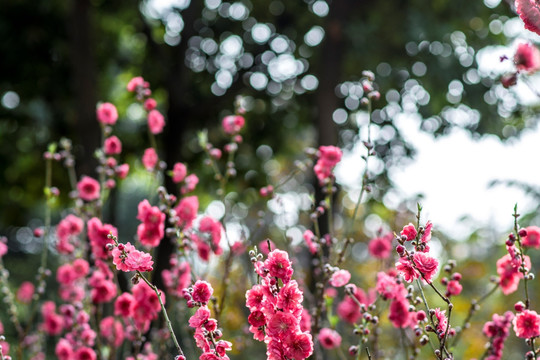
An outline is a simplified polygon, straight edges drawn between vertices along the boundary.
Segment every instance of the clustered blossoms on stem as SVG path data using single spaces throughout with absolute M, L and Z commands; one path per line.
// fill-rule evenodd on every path
M 428 255 L 429 247 L 428 243 L 431 238 L 432 223 L 428 222 L 425 227 L 421 229 L 421 237 L 412 223 L 404 227 L 399 238 L 400 244 L 396 248 L 400 258 L 396 264 L 396 268 L 400 274 L 404 277 L 405 281 L 410 282 L 416 279 L 421 278 L 430 284 L 438 269 L 438 260 Z M 409 253 L 403 245 L 406 242 L 413 242 L 415 251 Z
M 333 146 L 320 146 L 318 153 L 319 157 L 314 167 L 315 173 L 320 183 L 320 184 L 324 184 L 326 180 L 331 178 L 333 168 L 340 162 L 342 155 L 342 151 L 340 148 Z
M 198 359 L 203 360 L 217 360 L 221 359 L 228 360 L 229 358 L 225 352 L 232 349 L 232 343 L 224 340 L 219 340 L 222 336 L 222 331 L 218 329 L 218 324 L 216 319 L 210 317 L 210 311 L 207 306 L 208 302 L 213 294 L 213 288 L 208 282 L 199 280 L 191 287 L 183 289 L 183 297 L 187 300 L 187 304 L 189 308 L 198 307 L 197 311 L 189 318 L 189 326 L 195 329 L 194 337 L 197 345 L 203 352 Z
M 68 214 L 64 219 L 62 219 L 59 223 L 56 228 L 56 232 L 58 240 L 56 247 L 57 251 L 62 254 L 71 254 L 79 245 L 79 240 L 77 236 L 82 233 L 84 226 L 84 221 L 80 218 L 72 214 Z
M 112 249 L 113 263 L 119 271 L 129 272 L 134 271 L 139 271 L 144 272 L 153 270 L 153 261 L 151 255 L 138 250 L 129 242 L 125 244 L 120 243 Z
M 285 358 L 298 360 L 308 358 L 313 353 L 313 341 L 309 331 L 302 331 L 300 324 L 303 311 L 303 294 L 296 281 L 291 279 L 293 272 L 292 265 L 286 252 L 277 249 L 270 252 L 265 262 L 252 258 L 256 271 L 260 278 L 260 284 L 256 284 L 246 292 L 246 305 L 250 310 L 248 321 L 250 325 L 249 329 L 254 335 L 254 339 L 267 343 L 267 360 L 280 360 Z
M 137 219 L 141 221 L 137 229 L 137 233 L 140 243 L 146 246 L 153 247 L 157 247 L 164 236 L 165 222 L 166 215 L 160 211 L 157 206 L 151 206 L 149 202 L 146 199 L 139 203 Z
M 508 311 L 503 315 L 493 314 L 492 321 L 486 322 L 483 328 L 483 332 L 486 336 L 490 338 L 490 347 L 489 347 L 486 359 L 489 360 L 498 360 L 502 359 L 502 357 L 504 346 L 504 342 L 510 333 L 509 329 L 512 323 L 514 316 L 513 312 Z

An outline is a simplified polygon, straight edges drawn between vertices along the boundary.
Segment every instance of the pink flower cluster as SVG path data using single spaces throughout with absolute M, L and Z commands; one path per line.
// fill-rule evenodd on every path
M 357 322 L 362 315 L 363 310 L 359 304 L 363 305 L 366 307 L 373 303 L 375 300 L 376 295 L 374 291 L 370 291 L 367 295 L 363 289 L 358 288 L 353 284 L 348 284 L 347 287 L 349 295 L 342 300 L 337 306 L 337 314 L 339 318 L 347 322 L 352 324 Z M 351 297 L 354 296 L 354 299 Z
M 156 100 L 150 97 L 152 93 L 150 88 L 150 84 L 141 77 L 139 76 L 131 79 L 127 85 L 127 91 L 136 93 L 136 99 L 143 103 L 144 110 L 148 111 L 147 122 L 149 131 L 153 134 L 158 134 L 162 132 L 165 125 L 165 121 L 163 116 L 156 108 L 157 104 Z
M 126 272 L 135 271 L 139 271 L 143 272 L 148 271 L 153 271 L 153 261 L 151 255 L 138 250 L 129 242 L 125 244 L 119 244 L 112 250 L 113 262 L 116 266 L 117 270 Z
M 194 174 L 187 175 L 187 168 L 185 164 L 181 163 L 175 163 L 172 170 L 170 174 L 171 174 L 173 182 L 178 183 L 182 183 L 181 192 L 182 194 L 186 194 L 194 190 L 199 181 L 198 177 Z
M 377 275 L 376 291 L 383 299 L 391 301 L 390 306 L 389 318 L 395 328 L 401 328 L 409 327 L 414 328 L 419 320 L 415 311 L 409 311 L 410 304 L 407 296 L 408 293 L 402 282 L 397 279 L 395 271 L 389 273 L 379 272 Z
M 378 259 L 385 259 L 389 257 L 391 253 L 392 249 L 392 242 L 394 238 L 393 233 L 387 233 L 387 234 L 373 238 L 368 245 L 368 250 L 370 255 Z
M 84 310 L 80 310 L 81 305 L 74 306 L 69 304 L 60 305 L 60 310 L 63 320 L 63 326 L 67 333 L 57 342 L 55 349 L 55 354 L 59 360 L 77 360 L 86 359 L 93 360 L 97 359 L 97 353 L 91 348 L 95 345 L 96 334 L 89 324 L 90 316 Z
M 144 246 L 157 247 L 164 236 L 165 222 L 166 215 L 160 211 L 158 207 L 154 206 L 152 207 L 146 199 L 138 204 L 138 212 L 137 219 L 143 222 L 137 227 L 137 233 L 139 240 Z
M 104 262 L 98 259 L 95 264 L 96 265 L 92 274 L 88 282 L 91 288 L 91 299 L 93 303 L 97 304 L 110 302 L 116 297 L 117 293 L 117 287 L 114 281 L 113 274 L 108 265 Z
M 222 337 L 222 333 L 217 327 L 217 320 L 210 317 L 210 311 L 207 306 L 207 304 L 213 293 L 213 289 L 209 283 L 205 281 L 198 280 L 192 287 L 183 290 L 183 296 L 187 301 L 188 307 L 199 307 L 189 320 L 189 326 L 195 329 L 194 337 L 197 345 L 203 352 L 198 359 L 203 360 L 217 360 L 221 359 L 228 360 L 229 358 L 225 352 L 232 349 L 232 344 L 224 340 L 217 340 Z
M 321 185 L 325 183 L 324 182 L 332 176 L 332 171 L 335 166 L 340 162 L 342 156 L 342 152 L 340 148 L 333 146 L 319 146 L 319 158 L 317 162 L 314 167 L 315 173 Z
M 499 284 L 503 293 L 507 295 L 516 291 L 519 284 L 519 280 L 524 277 L 523 273 L 518 270 L 521 265 L 520 257 L 515 254 L 515 246 L 507 247 L 510 253 L 505 255 L 497 261 L 497 273 L 500 277 Z M 531 268 L 531 262 L 529 256 L 524 255 L 525 266 L 529 269 Z
M 245 120 L 243 116 L 239 115 L 231 115 L 223 118 L 222 122 L 222 126 L 225 133 L 230 135 L 234 135 L 238 133 L 243 128 L 245 124 Z
M 98 181 L 92 178 L 84 175 L 77 185 L 77 188 L 79 196 L 82 200 L 89 201 L 97 200 L 100 196 L 100 185 Z
M 89 265 L 87 261 L 83 259 L 77 259 L 70 263 L 63 264 L 59 267 L 56 274 L 56 278 L 60 286 L 59 293 L 61 298 L 65 301 L 81 301 L 84 296 L 84 284 L 82 280 L 89 274 Z
M 438 269 L 438 260 L 428 255 L 429 247 L 428 243 L 431 239 L 432 223 L 428 222 L 423 230 L 421 235 L 415 244 L 415 251 L 412 255 L 408 253 L 403 245 L 399 245 L 395 248 L 400 256 L 399 260 L 395 265 L 399 273 L 404 277 L 405 281 L 410 282 L 419 278 L 431 283 Z M 414 240 L 418 237 L 418 233 L 413 224 L 407 224 L 400 233 L 402 242 L 406 242 Z
M 94 217 L 87 221 L 87 227 L 88 237 L 90 241 L 91 249 L 94 256 L 98 259 L 106 259 L 109 257 L 109 253 L 107 247 L 108 244 L 112 244 L 113 240 L 109 238 L 109 234 L 116 236 L 118 235 L 117 229 L 113 226 L 109 224 L 102 224 L 101 220 L 96 217 Z
M 188 228 L 188 229 L 192 226 L 192 222 L 196 219 L 198 213 L 199 205 L 198 196 L 189 196 L 181 199 L 178 204 L 175 208 L 175 213 L 178 218 L 177 224 L 182 227 Z
M 155 291 L 150 288 L 145 282 L 141 281 L 132 287 L 131 293 L 125 292 L 118 296 L 114 304 L 114 314 L 117 316 L 121 316 L 126 324 L 131 324 L 131 320 L 133 320 L 137 330 L 143 333 L 148 331 L 152 320 L 156 319 L 161 309 L 160 303 Z M 128 326 L 126 329 L 126 333 L 131 334 L 133 329 Z M 161 293 L 162 302 L 165 303 L 165 297 L 163 293 Z
M 56 233 L 58 238 L 58 242 L 56 247 L 59 253 L 64 254 L 71 254 L 78 245 L 77 237 L 82 231 L 84 227 L 84 221 L 80 218 L 74 215 L 70 214 L 63 219 L 59 222 L 56 228 Z
M 179 298 L 184 296 L 182 290 L 188 287 L 191 282 L 191 267 L 189 262 L 185 261 L 179 262 L 175 257 L 171 257 L 170 262 L 170 269 L 166 269 L 162 271 L 162 276 L 163 282 L 167 289 L 168 293 Z
M 487 337 L 491 338 L 491 345 L 488 351 L 486 359 L 489 360 L 498 360 L 502 359 L 502 357 L 504 346 L 504 342 L 509 335 L 510 332 L 509 329 L 512 323 L 514 316 L 512 312 L 508 311 L 503 315 L 493 314 L 492 321 L 486 322 L 483 328 L 483 332 Z
M 268 254 L 268 257 L 264 263 L 260 261 L 255 263 L 255 269 L 261 278 L 260 283 L 255 285 L 246 292 L 246 305 L 250 310 L 248 321 L 250 325 L 249 331 L 254 334 L 254 338 L 267 344 L 267 360 L 280 360 L 284 358 L 299 360 L 309 357 L 313 351 L 313 341 L 309 331 L 302 331 L 300 326 L 303 310 L 303 294 L 295 280 L 291 280 L 293 272 L 292 265 L 286 252 L 276 249 Z M 278 285 L 281 279 L 282 286 Z

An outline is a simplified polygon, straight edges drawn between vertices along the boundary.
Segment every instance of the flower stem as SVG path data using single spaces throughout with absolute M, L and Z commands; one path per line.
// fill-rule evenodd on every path
M 161 298 L 161 292 L 156 286 L 149 282 L 147 278 L 138 270 L 137 271 L 138 276 L 145 281 L 148 286 L 155 292 L 158 298 L 162 311 L 164 317 L 168 328 L 179 355 L 184 356 L 184 353 L 177 339 L 173 329 L 172 324 L 169 318 L 165 307 Z

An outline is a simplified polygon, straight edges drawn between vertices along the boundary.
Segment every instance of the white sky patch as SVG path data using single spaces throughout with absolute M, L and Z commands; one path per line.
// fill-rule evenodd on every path
M 511 215 L 516 202 L 521 212 L 533 209 L 532 199 L 527 197 L 521 190 L 500 185 L 488 189 L 488 185 L 491 180 L 509 180 L 516 179 L 532 185 L 537 184 L 540 177 L 540 166 L 531 161 L 531 157 L 526 155 L 538 153 L 539 130 L 525 130 L 520 139 L 503 144 L 494 136 L 485 136 L 478 140 L 473 140 L 467 131 L 455 128 L 449 135 L 436 139 L 418 130 L 419 121 L 403 116 L 396 119 L 396 124 L 410 142 L 414 140 L 417 151 L 415 161 L 409 165 L 391 170 L 391 177 L 404 199 L 420 192 L 425 195 L 422 205 L 424 209 L 424 220 L 430 219 L 437 227 L 446 231 L 453 237 L 460 238 L 467 236 L 473 229 L 483 225 L 491 226 L 497 231 L 504 231 L 511 227 L 513 219 Z M 463 216 L 470 217 L 471 221 L 462 221 Z

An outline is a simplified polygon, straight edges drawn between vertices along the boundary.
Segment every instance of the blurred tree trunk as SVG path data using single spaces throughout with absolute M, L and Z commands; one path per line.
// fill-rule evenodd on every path
M 93 156 L 93 150 L 99 146 L 100 133 L 96 121 L 95 111 L 97 102 L 96 65 L 94 55 L 95 46 L 92 37 L 93 32 L 92 21 L 92 7 L 89 0 L 73 0 L 69 15 L 68 26 L 70 37 L 69 41 L 73 82 L 72 83 L 75 101 L 74 119 L 75 123 L 74 127 L 77 138 L 73 144 L 81 144 L 77 148 L 77 160 L 78 173 L 92 174 L 97 164 Z
M 164 72 L 169 98 L 169 105 L 167 113 L 167 126 L 164 135 L 164 159 L 170 169 L 174 163 L 184 160 L 181 157 L 181 150 L 183 143 L 184 135 L 196 120 L 195 107 L 191 103 L 189 89 L 192 71 L 185 65 L 186 53 L 188 49 L 188 40 L 196 34 L 195 23 L 200 17 L 202 9 L 202 2 L 195 1 L 181 13 L 184 21 L 184 29 L 181 34 L 182 39 L 179 45 L 172 47 L 166 45 L 168 52 L 170 72 Z M 157 252 L 154 282 L 159 288 L 163 288 L 161 272 L 169 267 L 169 259 L 174 250 L 173 243 L 166 239 L 160 243 Z M 173 183 L 170 177 L 165 177 L 165 185 L 168 193 L 177 194 L 177 184 Z

